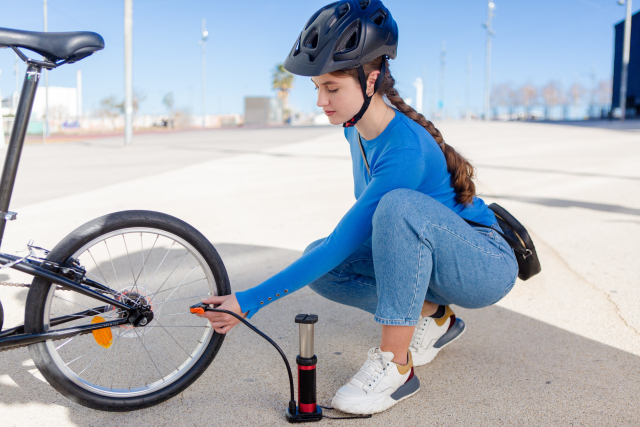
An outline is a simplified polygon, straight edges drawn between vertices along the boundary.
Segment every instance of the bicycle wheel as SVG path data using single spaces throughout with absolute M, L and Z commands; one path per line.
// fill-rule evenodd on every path
M 71 400 L 91 408 L 110 411 L 126 411 L 144 408 L 160 403 L 181 392 L 200 376 L 216 356 L 224 337 L 213 330 L 206 319 L 196 317 L 189 312 L 189 306 L 210 295 L 226 295 L 230 293 L 229 279 L 222 261 L 214 247 L 201 233 L 181 220 L 165 214 L 148 211 L 124 211 L 103 216 L 86 223 L 67 236 L 48 254 L 47 259 L 59 263 L 69 263 L 73 257 L 85 269 L 87 278 L 110 288 L 118 300 L 128 303 L 139 302 L 152 308 L 153 319 L 144 326 L 120 325 L 57 341 L 52 340 L 30 345 L 29 350 L 37 367 L 52 387 Z M 123 316 L 120 309 L 76 292 L 63 290 L 42 279 L 35 278 L 28 295 L 25 314 L 25 327 L 28 332 L 35 333 L 112 320 Z M 60 324 L 51 319 L 72 315 L 74 320 Z

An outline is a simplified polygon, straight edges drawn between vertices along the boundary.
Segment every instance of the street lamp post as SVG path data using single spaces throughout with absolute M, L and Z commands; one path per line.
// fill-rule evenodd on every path
M 128 145 L 132 144 L 133 122 L 133 95 L 132 72 L 132 35 L 133 21 L 132 17 L 133 9 L 133 0 L 124 0 L 124 71 L 125 77 L 124 81 L 125 97 L 124 109 L 125 117 L 125 137 L 124 144 Z
M 439 98 L 438 107 L 439 111 L 441 120 L 444 120 L 444 88 L 445 84 L 444 81 L 445 77 L 446 59 L 446 42 L 442 41 L 441 47 L 440 60 L 440 67 Z
M 205 128 L 206 112 L 205 114 L 206 108 L 206 42 L 208 38 L 208 32 L 206 29 L 206 18 L 202 18 L 202 33 L 201 37 L 202 55 L 202 128 Z
M 628 69 L 630 54 L 631 18 L 632 0 L 626 0 L 626 14 L 624 30 L 624 37 L 623 52 L 621 76 L 620 95 L 621 121 L 624 121 L 626 116 L 626 97 L 627 91 Z M 625 5 L 625 0 L 618 0 L 618 5 Z
M 49 133 L 49 87 L 48 70 L 46 69 L 44 70 L 45 78 L 45 120 L 43 128 L 43 142 L 44 144 Z M 48 10 L 47 0 L 43 0 L 44 32 L 48 32 Z
M 494 15 L 493 12 L 495 8 L 495 5 L 492 0 L 488 0 L 487 15 L 487 22 L 483 24 L 483 27 L 487 29 L 486 40 L 486 48 L 485 71 L 485 83 L 484 106 L 484 120 L 488 120 L 490 112 L 490 87 L 491 81 L 490 77 L 491 67 L 491 37 L 495 34 L 492 29 L 492 19 Z

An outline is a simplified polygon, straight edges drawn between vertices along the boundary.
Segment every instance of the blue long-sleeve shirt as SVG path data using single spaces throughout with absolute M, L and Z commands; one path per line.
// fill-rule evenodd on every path
M 495 217 L 482 200 L 476 197 L 471 205 L 466 206 L 456 202 L 444 154 L 432 136 L 422 126 L 395 109 L 395 116 L 379 136 L 369 141 L 362 138 L 363 147 L 370 167 L 371 178 L 368 173 L 359 147 L 357 129 L 353 127 L 345 128 L 344 133 L 350 147 L 353 168 L 355 203 L 343 217 L 333 231 L 324 241 L 280 272 L 257 286 L 235 294 L 243 312 L 249 312 L 249 318 L 261 308 L 311 283 L 338 265 L 352 253 L 372 235 L 372 219 L 378 203 L 384 194 L 394 189 L 403 188 L 415 190 L 431 196 L 464 218 L 487 225 L 495 223 Z

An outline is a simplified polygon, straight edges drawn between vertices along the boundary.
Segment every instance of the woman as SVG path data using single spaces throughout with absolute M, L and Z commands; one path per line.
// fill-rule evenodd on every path
M 430 362 L 442 347 L 459 337 L 464 332 L 464 323 L 455 317 L 450 304 L 468 308 L 480 308 L 496 303 L 511 290 L 519 271 L 512 248 L 493 230 L 500 230 L 493 213 L 475 193 L 472 165 L 446 143 L 433 125 L 404 102 L 394 87 L 395 82 L 388 70 L 388 58 L 395 59 L 398 39 L 397 26 L 390 13 L 379 0 L 343 0 L 320 9 L 308 22 L 284 64 L 285 68 L 294 74 L 310 76 L 318 91 L 318 106 L 322 107 L 332 124 L 343 124 L 352 155 L 356 202 L 328 237 L 311 243 L 301 258 L 279 273 L 254 288 L 233 295 L 207 298 L 204 302 L 250 317 L 261 308 L 306 285 L 325 298 L 370 312 L 382 327 L 380 346 L 369 350 L 365 363 L 352 379 L 336 393 L 331 405 L 345 412 L 364 414 L 379 412 L 416 393 L 420 385 L 413 368 Z M 207 312 L 206 316 L 218 333 L 226 333 L 239 322 L 230 315 Z M 471 227 L 464 219 L 492 227 Z

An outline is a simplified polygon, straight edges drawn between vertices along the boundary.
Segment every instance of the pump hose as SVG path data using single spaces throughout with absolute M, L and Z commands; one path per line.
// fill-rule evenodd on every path
M 295 398 L 292 372 L 288 361 L 283 351 L 273 340 L 239 315 L 231 311 L 223 309 L 213 308 L 206 306 L 206 311 L 225 313 L 231 315 L 239 320 L 256 333 L 262 337 L 272 345 L 280 354 L 286 366 L 289 379 L 290 390 L 289 413 L 294 415 L 297 411 Z M 359 415 L 344 417 L 331 417 L 323 414 L 322 418 L 339 419 L 371 418 L 371 414 L 365 415 Z M 329 409 L 334 409 L 334 408 L 317 405 L 322 408 Z
M 252 330 L 263 338 L 271 344 L 280 354 L 286 366 L 287 371 L 289 379 L 290 391 L 290 401 L 289 406 L 293 401 L 293 413 L 295 413 L 296 409 L 294 394 L 294 385 L 292 373 L 289 363 L 284 353 L 280 347 L 271 339 L 265 334 L 258 329 L 239 315 L 233 312 L 228 310 L 215 308 L 211 308 L 207 307 L 206 311 L 225 313 L 231 315 L 239 320 Z

